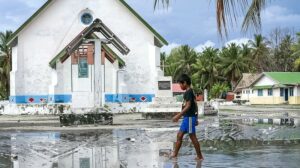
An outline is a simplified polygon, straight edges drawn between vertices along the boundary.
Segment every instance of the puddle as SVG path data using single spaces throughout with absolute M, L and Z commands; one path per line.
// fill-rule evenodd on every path
M 129 168 L 142 167 L 150 168 L 197 167 L 297 167 L 300 163 L 300 131 L 299 127 L 277 125 L 271 124 L 246 124 L 240 119 L 227 119 L 215 117 L 209 117 L 200 123 L 197 132 L 198 137 L 201 143 L 205 159 L 202 163 L 194 161 L 195 153 L 194 149 L 188 137 L 184 137 L 184 142 L 177 161 L 171 160 L 167 157 L 173 148 L 178 127 L 168 125 L 164 127 L 166 121 L 157 121 L 153 125 L 159 126 L 159 128 L 119 129 L 109 130 L 66 132 L 0 132 L 0 168 L 4 167 L 23 168 L 27 167 L 38 168 L 102 168 L 127 167 Z

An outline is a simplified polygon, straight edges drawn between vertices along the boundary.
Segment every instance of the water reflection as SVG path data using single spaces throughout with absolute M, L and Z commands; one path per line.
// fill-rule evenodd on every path
M 205 162 L 198 162 L 194 160 L 196 155 L 192 144 L 187 135 L 184 139 L 183 145 L 180 151 L 178 160 L 173 160 L 169 158 L 170 154 L 173 149 L 176 138 L 177 127 L 162 128 L 101 130 L 97 131 L 57 132 L 0 132 L 0 167 L 27 168 L 110 168 L 120 167 L 123 168 L 147 167 L 151 168 L 198 167 L 260 167 L 256 161 L 263 158 L 262 163 L 262 167 L 293 167 L 299 165 L 300 147 L 300 130 L 298 127 L 282 126 L 267 124 L 261 124 L 253 125 L 245 124 L 243 119 L 225 119 L 213 117 L 202 121 L 197 133 L 200 140 L 205 158 Z
M 55 132 L 55 133 L 50 132 L 48 133 L 22 133 L 12 134 L 10 139 L 11 149 L 10 155 L 11 157 L 13 168 L 21 168 L 25 167 L 42 168 L 42 167 L 49 168 L 93 168 L 95 167 L 100 168 L 121 167 L 118 159 L 118 150 L 117 146 L 113 146 L 105 145 L 106 146 L 97 145 L 97 141 L 94 143 L 98 136 L 79 134 L 75 135 L 69 134 L 63 134 Z

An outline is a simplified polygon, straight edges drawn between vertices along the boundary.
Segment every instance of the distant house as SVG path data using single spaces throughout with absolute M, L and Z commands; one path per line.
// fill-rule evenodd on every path
M 249 96 L 249 100 L 251 104 L 300 104 L 300 72 L 263 72 L 257 80 L 252 83 L 250 88 L 252 89 L 252 93 L 250 89 L 251 94 Z
M 245 101 L 249 101 L 249 99 L 252 93 L 252 89 L 250 87 L 252 83 L 258 79 L 261 75 L 262 74 L 248 73 L 244 73 L 243 72 L 242 77 L 238 82 L 238 83 L 235 88 L 233 92 L 234 92 L 234 99 L 237 100 Z
M 180 95 L 184 94 L 185 91 L 181 89 L 180 85 L 177 83 L 173 83 L 172 86 L 173 96 Z

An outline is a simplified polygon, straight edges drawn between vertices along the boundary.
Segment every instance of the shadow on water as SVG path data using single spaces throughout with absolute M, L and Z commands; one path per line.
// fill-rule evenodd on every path
M 169 156 L 174 147 L 174 143 L 178 127 L 169 127 L 130 129 L 103 130 L 88 132 L 90 131 L 68 132 L 4 132 L 0 133 L 0 167 L 6 167 L 21 168 L 25 167 L 50 168 L 103 168 L 120 167 L 124 168 L 145 167 L 161 167 L 165 168 L 182 167 L 296 167 L 300 164 L 299 160 L 300 152 L 300 131 L 299 127 L 275 125 L 271 124 L 248 124 L 240 119 L 229 119 L 213 117 L 204 120 L 198 128 L 197 134 L 205 157 L 205 161 L 201 163 L 194 160 L 195 152 L 188 136 L 184 137 L 183 145 L 177 161 L 170 160 Z

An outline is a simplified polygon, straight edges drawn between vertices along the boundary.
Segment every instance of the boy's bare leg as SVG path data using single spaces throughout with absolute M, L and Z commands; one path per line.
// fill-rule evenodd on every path
M 200 145 L 200 143 L 199 143 L 195 133 L 191 134 L 189 134 L 191 140 L 193 144 L 197 154 L 197 158 L 195 159 L 200 160 L 204 160 L 203 156 L 201 152 Z
M 171 157 L 174 158 L 176 158 L 178 154 L 180 148 L 182 144 L 182 141 L 184 134 L 183 132 L 179 131 L 177 135 L 177 140 L 175 145 L 175 149 Z

